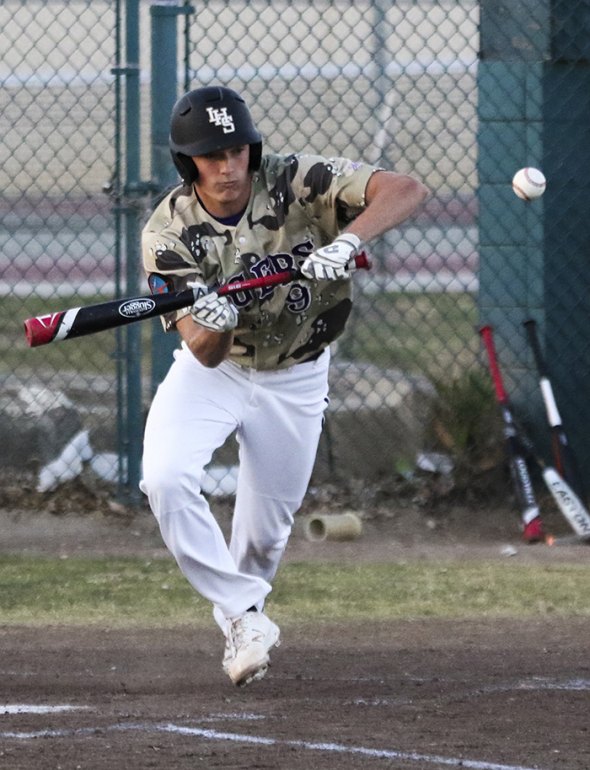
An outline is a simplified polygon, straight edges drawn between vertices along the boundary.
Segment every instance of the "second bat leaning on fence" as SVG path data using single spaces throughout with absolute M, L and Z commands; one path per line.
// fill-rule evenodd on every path
M 508 462 L 520 511 L 523 538 L 526 542 L 533 543 L 545 540 L 543 525 L 538 504 L 536 499 L 532 480 L 529 473 L 523 441 L 519 436 L 511 405 L 504 384 L 498 361 L 493 334 L 493 329 L 491 325 L 484 325 L 479 330 L 487 352 L 490 372 L 492 377 L 497 402 L 500 406 L 503 420 L 503 429 Z
M 584 489 L 574 454 L 569 442 L 557 405 L 546 361 L 542 353 L 537 331 L 537 325 L 535 319 L 529 319 L 523 322 L 535 361 L 539 378 L 539 385 L 551 434 L 553 456 L 556 469 L 562 477 L 578 495 L 583 498 L 584 494 Z
M 546 465 L 536 452 L 530 439 L 517 424 L 505 390 L 494 344 L 492 326 L 483 327 L 480 331 L 487 349 L 497 400 L 502 405 L 505 435 L 507 439 L 509 455 L 515 452 L 518 459 L 518 466 L 523 476 L 515 481 L 517 494 L 522 510 L 527 511 L 527 503 L 529 512 L 523 514 L 523 535 L 529 542 L 533 542 L 527 535 L 527 525 L 525 519 L 533 515 L 536 500 L 526 462 L 527 457 L 531 457 L 540 468 L 543 480 L 558 509 L 574 531 L 578 542 L 590 540 L 590 517 L 584 505 L 576 493 L 554 467 Z M 512 478 L 517 471 L 511 467 Z M 551 542 L 557 542 L 555 538 L 551 538 Z M 538 529 L 536 524 L 532 530 Z M 530 493 L 526 493 L 527 488 Z

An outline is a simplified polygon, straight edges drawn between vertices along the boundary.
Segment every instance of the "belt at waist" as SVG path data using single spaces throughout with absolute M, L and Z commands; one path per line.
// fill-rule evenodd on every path
M 318 360 L 321 355 L 325 352 L 325 348 L 314 353 L 313 353 L 308 357 L 302 360 L 298 361 L 297 360 L 297 364 L 307 363 L 312 362 Z

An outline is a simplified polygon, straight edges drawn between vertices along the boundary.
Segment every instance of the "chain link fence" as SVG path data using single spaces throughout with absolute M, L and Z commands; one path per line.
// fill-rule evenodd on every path
M 316 478 L 348 477 L 353 471 L 365 480 L 393 476 L 398 468 L 414 467 L 417 454 L 430 450 L 428 428 L 437 380 L 450 375 L 458 377 L 476 361 L 477 226 L 475 221 L 476 165 L 476 72 L 478 41 L 478 2 L 364 2 L 274 3 L 260 2 L 208 2 L 196 5 L 189 61 L 190 83 L 196 86 L 218 81 L 244 94 L 263 135 L 266 150 L 277 152 L 304 151 L 329 156 L 343 155 L 419 177 L 433 193 L 422 214 L 369 246 L 374 263 L 370 274 L 355 275 L 356 300 L 347 331 L 334 347 L 331 381 L 331 401 L 316 467 Z
M 1 467 L 34 473 L 42 490 L 80 471 L 80 462 L 90 459 L 89 441 L 91 434 L 97 454 L 105 452 L 109 478 L 117 475 L 117 348 L 114 334 L 105 334 L 83 340 L 78 344 L 51 345 L 34 349 L 27 348 L 22 323 L 25 318 L 112 297 L 121 288 L 116 253 L 117 236 L 112 202 L 102 190 L 114 174 L 117 139 L 115 85 L 111 71 L 116 59 L 116 5 L 111 2 L 23 2 L 9 0 L 0 4 L 0 144 L 3 161 L 0 167 L 0 278 L 2 333 L 0 337 Z M 86 445 L 83 452 L 70 451 L 60 474 L 40 473 L 76 437 Z
M 319 481 L 341 472 L 364 479 L 380 479 L 440 460 L 441 443 L 451 450 L 466 426 L 451 408 L 442 424 L 436 405 L 442 390 L 448 395 L 453 383 L 470 382 L 482 365 L 478 334 L 481 257 L 478 223 L 479 109 L 480 3 L 475 0 L 326 2 L 199 1 L 179 25 L 178 39 L 187 43 L 183 88 L 219 82 L 244 94 L 270 152 L 303 151 L 361 159 L 416 176 L 428 186 L 432 194 L 416 218 L 371 244 L 373 270 L 355 276 L 356 302 L 347 331 L 334 347 L 331 402 L 315 473 Z M 4 432 L 0 464 L 36 474 L 38 489 L 50 489 L 68 474 L 53 478 L 47 468 L 63 449 L 72 476 L 88 461 L 102 479 L 125 481 L 124 341 L 114 332 L 28 350 L 22 330 L 23 318 L 126 294 L 129 269 L 121 240 L 121 165 L 125 164 L 119 71 L 130 65 L 121 58 L 121 35 L 130 33 L 129 3 L 7 0 L 0 5 L 1 86 L 0 275 L 2 330 L 0 337 L 0 377 Z M 158 107 L 150 102 L 149 2 L 140 4 L 141 161 L 144 178 L 149 179 L 149 117 Z M 209 491 L 214 494 L 232 492 L 232 455 L 220 453 Z M 142 329 L 143 407 L 149 407 L 150 325 Z M 521 31 L 524 46 L 535 29 L 525 24 Z M 141 199 L 142 216 L 147 215 L 150 197 Z M 433 430 L 433 415 L 438 414 L 438 430 Z M 568 4 L 574 18 L 577 1 Z

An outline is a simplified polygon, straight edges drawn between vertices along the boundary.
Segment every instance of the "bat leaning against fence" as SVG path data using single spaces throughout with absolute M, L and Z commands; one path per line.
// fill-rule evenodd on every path
M 518 434 L 523 443 L 523 450 L 527 459 L 529 458 L 536 464 L 540 471 L 544 482 L 557 507 L 576 534 L 575 538 L 579 541 L 590 540 L 590 516 L 585 506 L 576 493 L 569 484 L 555 468 L 546 464 L 536 451 L 532 441 L 525 431 L 518 424 Z M 557 543 L 558 539 L 547 536 L 547 542 Z M 559 542 L 566 542 L 565 538 L 560 538 Z
M 479 330 L 487 352 L 490 372 L 493 380 L 496 399 L 501 409 L 506 450 L 510 473 L 513 483 L 520 512 L 523 538 L 528 543 L 542 542 L 545 538 L 540 511 L 535 495 L 532 480 L 528 469 L 523 442 L 519 435 L 512 408 L 504 384 L 498 361 L 493 334 L 493 328 L 489 325 L 484 325 Z
M 552 450 L 555 467 L 558 472 L 580 498 L 584 498 L 584 488 L 573 451 L 570 444 L 559 413 L 547 365 L 542 353 L 537 331 L 537 325 L 535 319 L 530 319 L 522 323 L 527 332 L 530 346 L 532 350 L 539 377 L 539 385 L 546 412 L 547 420 L 551 433 Z M 589 523 L 590 518 L 587 513 Z
M 590 516 L 579 497 L 570 485 L 554 467 L 547 465 L 535 450 L 533 443 L 529 437 L 518 424 L 511 410 L 511 420 L 516 444 L 525 462 L 529 457 L 534 461 L 540 470 L 544 482 L 558 509 L 574 531 L 575 542 L 585 542 L 590 540 Z M 496 372 L 492 374 L 496 391 L 497 400 L 501 403 L 500 398 L 507 399 L 494 345 L 491 327 L 483 327 L 482 332 L 483 339 L 490 338 L 486 343 L 486 348 L 490 344 Z M 546 541 L 555 544 L 570 542 L 563 538 L 555 538 L 548 536 Z
M 543 479 L 557 506 L 579 538 L 590 540 L 590 516 L 586 508 L 578 496 L 563 477 L 553 467 L 545 466 L 542 470 Z
M 191 305 L 198 299 L 191 288 L 177 292 L 166 292 L 130 298 L 119 299 L 55 312 L 24 320 L 25 336 L 30 347 L 35 347 L 55 341 L 84 336 L 126 325 L 133 322 L 159 316 Z M 209 289 L 220 295 L 229 295 L 241 292 L 284 284 L 302 278 L 301 273 L 297 268 L 263 276 L 236 281 Z M 371 269 L 371 264 L 366 252 L 361 252 L 354 257 L 349 269 Z

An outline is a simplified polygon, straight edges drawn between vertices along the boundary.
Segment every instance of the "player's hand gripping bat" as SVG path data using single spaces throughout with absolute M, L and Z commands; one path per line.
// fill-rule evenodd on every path
M 520 511 L 522 526 L 523 539 L 530 543 L 541 541 L 545 539 L 539 507 L 537 503 L 532 482 L 527 465 L 523 442 L 519 435 L 512 408 L 504 386 L 502 375 L 499 367 L 493 334 L 493 329 L 489 324 L 480 328 L 479 332 L 482 338 L 488 355 L 489 367 L 493 382 L 496 399 L 501 409 L 506 450 L 511 475 Z
M 30 347 L 40 346 L 55 341 L 75 338 L 126 325 L 133 322 L 163 315 L 172 311 L 191 306 L 197 298 L 191 288 L 182 291 L 140 296 L 140 297 L 118 299 L 56 312 L 27 319 L 24 322 L 25 336 Z M 303 278 L 298 268 L 264 276 L 236 281 L 216 287 L 212 287 L 210 291 L 222 295 L 230 295 L 245 291 L 279 285 Z M 361 252 L 355 256 L 349 269 L 370 269 L 371 264 L 366 252 Z

